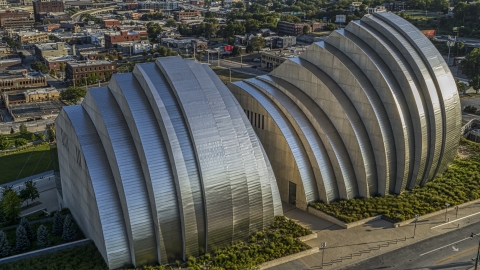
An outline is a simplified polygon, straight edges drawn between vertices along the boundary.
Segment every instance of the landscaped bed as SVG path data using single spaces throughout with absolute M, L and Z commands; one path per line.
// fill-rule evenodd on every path
M 198 258 L 190 257 L 185 264 L 179 261 L 171 265 L 147 266 L 139 269 L 159 270 L 166 269 L 178 269 L 179 267 L 191 269 L 249 269 L 262 263 L 302 251 L 309 249 L 307 245 L 297 239 L 300 237 L 313 233 L 311 231 L 302 227 L 293 221 L 289 220 L 282 216 L 277 216 L 273 224 L 266 229 L 253 234 L 249 237 L 248 241 L 243 242 L 239 242 L 233 245 L 202 256 Z M 103 260 L 93 243 L 83 246 L 75 247 L 51 254 L 47 254 L 6 264 L 0 266 L 1 269 L 108 269 Z
M 387 218 L 397 222 L 414 218 L 415 214 L 423 215 L 443 209 L 447 203 L 453 206 L 480 198 L 480 144 L 471 142 L 463 138 L 460 143 L 460 150 L 462 158 L 458 157 L 455 160 L 444 174 L 438 176 L 432 181 L 422 187 L 418 187 L 411 191 L 405 191 L 399 195 L 388 195 L 384 197 L 376 197 L 345 200 L 338 201 L 327 204 L 320 202 L 310 204 L 312 207 L 347 223 L 354 222 L 366 218 L 376 216 L 380 214 Z

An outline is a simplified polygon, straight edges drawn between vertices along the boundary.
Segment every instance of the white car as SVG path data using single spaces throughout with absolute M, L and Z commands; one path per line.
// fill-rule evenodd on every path
M 255 62 L 259 62 L 262 61 L 258 58 L 254 58 L 253 61 Z

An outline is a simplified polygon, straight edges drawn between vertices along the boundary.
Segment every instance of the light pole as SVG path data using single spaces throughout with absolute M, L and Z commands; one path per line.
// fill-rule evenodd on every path
M 217 66 L 221 67 L 220 66 L 220 48 L 216 48 L 217 52 Z
M 99 88 L 100 86 L 100 79 L 97 79 L 98 85 Z
M 232 82 L 231 77 L 231 68 L 229 68 L 229 81 Z
M 241 65 L 241 69 L 243 66 L 242 53 L 242 49 L 240 47 L 240 51 Z
M 477 255 L 475 259 L 475 265 L 474 269 L 477 270 L 478 264 L 480 253 L 480 240 L 479 238 L 479 242 L 477 250 Z M 474 236 L 478 236 L 478 234 L 472 233 L 470 237 L 473 239 Z
M 446 208 L 445 217 L 445 223 L 447 221 L 447 217 L 448 207 L 451 205 L 449 203 L 445 203 Z
M 415 238 L 416 232 L 417 221 L 419 216 L 419 214 L 415 214 L 415 218 L 414 229 L 414 233 L 413 238 Z
M 457 206 L 455 206 L 456 212 L 456 218 L 458 218 L 458 213 L 459 207 Z
M 322 250 L 322 256 L 321 269 L 323 269 L 324 255 L 324 251 L 326 247 L 327 242 L 326 244 L 326 242 L 322 242 L 321 246 Z
M 87 92 L 88 90 L 87 84 L 88 86 L 87 78 L 86 77 L 82 77 L 85 79 L 85 88 Z

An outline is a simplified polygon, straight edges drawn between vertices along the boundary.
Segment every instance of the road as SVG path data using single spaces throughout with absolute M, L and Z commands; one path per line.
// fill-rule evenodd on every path
M 350 270 L 363 269 L 459 269 L 471 269 L 474 264 L 474 259 L 477 253 L 479 241 L 478 237 L 470 238 L 472 232 L 477 234 L 480 233 L 480 223 L 475 223 L 445 234 L 431 238 L 403 248 L 381 255 L 369 260 L 342 269 Z

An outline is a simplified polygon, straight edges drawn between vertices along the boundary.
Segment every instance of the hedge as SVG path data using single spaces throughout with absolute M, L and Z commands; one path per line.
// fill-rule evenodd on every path
M 322 202 L 311 203 L 310 206 L 347 223 L 357 221 L 366 218 L 375 216 L 380 214 L 387 218 L 397 222 L 407 220 L 413 218 L 415 214 L 425 215 L 425 214 L 440 210 L 445 208 L 445 204 L 448 203 L 453 206 L 480 198 L 480 144 L 462 139 L 460 144 L 474 154 L 464 159 L 456 158 L 446 171 L 422 187 L 417 187 L 410 191 L 405 191 L 398 195 L 388 195 L 383 197 L 358 198 L 347 200 L 341 200 L 327 204 Z

